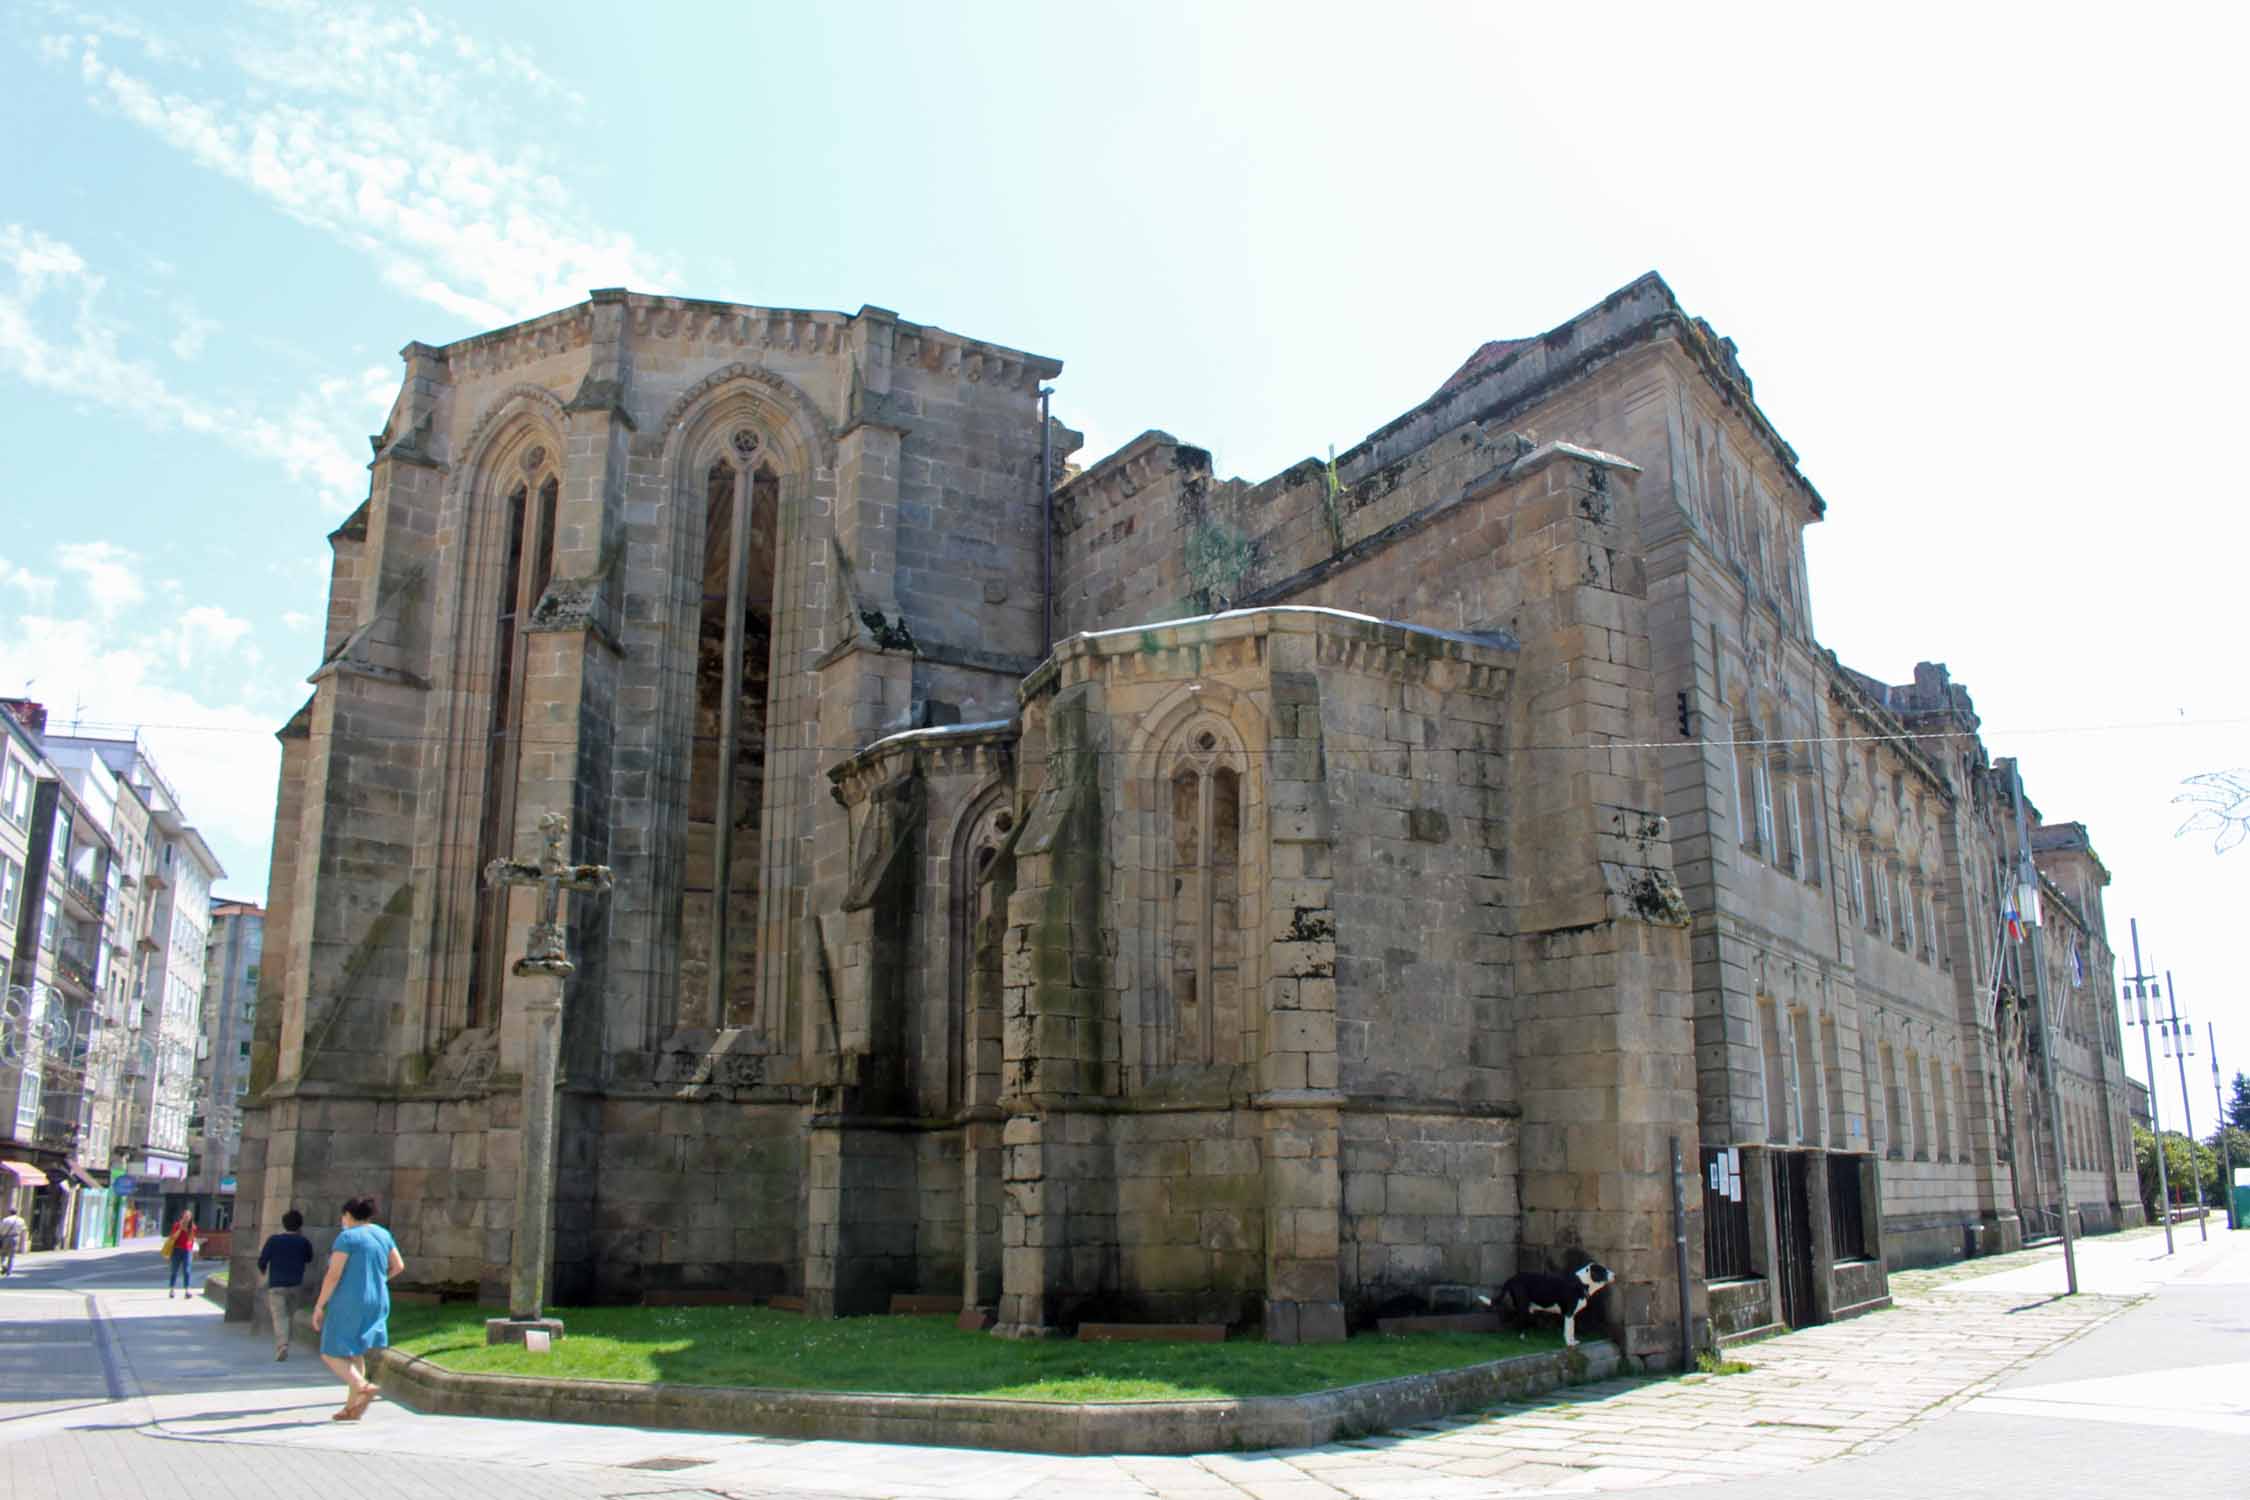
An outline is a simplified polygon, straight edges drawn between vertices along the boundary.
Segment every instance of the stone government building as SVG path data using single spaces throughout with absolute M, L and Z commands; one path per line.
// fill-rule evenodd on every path
M 283 1208 L 378 1189 L 421 1286 L 499 1296 L 511 1251 L 526 985 L 511 974 L 536 898 L 479 886 L 486 861 L 535 848 L 542 813 L 570 816 L 574 857 L 615 867 L 610 896 L 573 898 L 554 1244 L 558 1302 L 694 1292 L 801 1296 L 814 1316 L 881 1311 L 898 1292 L 959 1296 L 1017 1334 L 1098 1318 L 1226 1321 L 1305 1341 L 1589 1253 L 1618 1270 L 1606 1317 L 1628 1353 L 1663 1358 L 1678 1347 L 1671 1143 L 1686 1155 L 1693 1319 L 1729 1330 L 1818 1321 L 1882 1303 L 1886 1267 L 2013 1246 L 2056 1215 L 2036 1026 L 2001 918 L 2017 834 L 2010 768 L 1986 759 L 1969 695 L 1935 665 L 1894 686 L 1844 667 L 1814 639 L 1800 536 L 1827 508 L 1759 408 L 1734 351 L 1651 274 L 1542 336 L 1483 345 L 1438 391 L 1343 456 L 1252 483 L 1216 476 L 1207 452 L 1154 430 L 1042 492 L 1042 437 L 1064 458 L 1078 436 L 1040 414 L 1057 362 L 866 309 L 848 316 L 596 290 L 584 304 L 440 348 L 412 343 L 363 506 L 339 529 L 322 659 L 284 744 L 253 1084 L 239 1175 L 246 1252 Z M 2083 827 L 2027 817 L 2043 890 L 2071 1195 L 2089 1230 L 2138 1221 L 2099 862 Z

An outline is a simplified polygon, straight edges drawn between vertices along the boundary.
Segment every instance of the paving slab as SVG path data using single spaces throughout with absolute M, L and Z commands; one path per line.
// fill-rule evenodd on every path
M 357 1426 L 328 1422 L 339 1390 L 309 1359 L 275 1366 L 269 1345 L 198 1299 L 169 1301 L 129 1267 L 87 1279 L 105 1321 L 96 1337 L 55 1335 L 55 1346 L 95 1350 L 64 1394 L 47 1385 L 33 1401 L 0 1399 L 0 1493 L 154 1495 L 210 1487 L 250 1496 L 332 1490 L 341 1463 L 389 1496 L 455 1495 L 805 1497 L 841 1500 L 1000 1500 L 1057 1495 L 1083 1500 L 1250 1496 L 1254 1500 L 1434 1500 L 1728 1484 L 1730 1493 L 1847 1493 L 1816 1476 L 1851 1476 L 1962 1422 L 2090 1425 L 2095 1409 L 2127 1422 L 2156 1411 L 2203 1424 L 2181 1437 L 2240 1443 L 2232 1424 L 2250 1421 L 2250 1355 L 2237 1335 L 2197 1334 L 2213 1317 L 2184 1322 L 2168 1344 L 2193 1350 L 2190 1371 L 2077 1360 L 2114 1317 L 2148 1302 L 2150 1289 L 2240 1308 L 2250 1281 L 2250 1254 L 2195 1250 L 2151 1267 L 2145 1235 L 2086 1242 L 2080 1298 L 2047 1296 L 2061 1271 L 2051 1252 L 1893 1277 L 1897 1308 L 1848 1323 L 1786 1334 L 1734 1351 L 1754 1367 L 1747 1374 L 1679 1379 L 1617 1379 L 1373 1439 L 1268 1453 L 1164 1458 L 1076 1458 L 430 1416 L 382 1402 Z M 90 1324 L 85 1289 L 49 1284 L 0 1294 L 0 1323 Z M 105 1337 L 131 1390 L 121 1402 L 94 1385 Z M 0 1377 L 34 1343 L 44 1334 L 0 1335 Z M 632 1468 L 668 1458 L 683 1467 Z

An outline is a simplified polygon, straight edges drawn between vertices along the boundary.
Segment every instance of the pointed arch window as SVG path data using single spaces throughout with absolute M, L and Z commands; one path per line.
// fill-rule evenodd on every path
M 695 710 L 688 759 L 687 834 L 682 869 L 681 988 L 676 1015 L 683 1026 L 720 1028 L 750 1026 L 759 1015 L 760 942 L 767 745 L 772 698 L 772 664 L 778 547 L 778 479 L 758 434 L 745 426 L 732 432 L 706 469 L 700 600 L 696 620 Z
M 485 770 L 477 857 L 470 869 L 480 871 L 493 859 L 512 857 L 524 734 L 525 627 L 553 576 L 560 483 L 548 448 L 535 442 L 521 457 L 521 476 L 502 503 L 497 573 L 493 595 L 494 623 L 485 751 Z M 494 1023 L 505 972 L 509 889 L 478 884 L 465 1024 L 473 1028 Z
M 1244 945 L 1240 922 L 1243 761 L 1230 736 L 1214 722 L 1190 724 L 1165 764 L 1163 853 L 1169 906 L 1163 979 L 1169 1004 L 1161 1008 L 1149 1054 L 1160 1064 L 1232 1064 L 1248 1060 L 1243 1035 L 1246 1022 L 1240 980 Z

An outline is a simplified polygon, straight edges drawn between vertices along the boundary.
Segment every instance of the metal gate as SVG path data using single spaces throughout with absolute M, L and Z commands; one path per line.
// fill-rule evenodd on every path
M 1739 1148 L 1707 1148 L 1703 1153 L 1703 1207 L 1705 1238 L 1705 1277 L 1708 1282 L 1755 1276 L 1751 1244 L 1749 1206 L 1743 1194 Z
M 1774 1271 L 1778 1279 L 1783 1320 L 1791 1328 L 1801 1328 L 1819 1321 L 1814 1293 L 1813 1227 L 1810 1209 L 1808 1182 L 1809 1154 L 1799 1151 L 1774 1151 L 1767 1156 L 1774 1188 L 1776 1238 Z

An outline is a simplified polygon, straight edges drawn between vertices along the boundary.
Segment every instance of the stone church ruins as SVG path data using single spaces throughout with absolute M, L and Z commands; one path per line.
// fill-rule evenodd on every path
M 2001 915 L 2017 882 L 2017 783 L 1985 756 L 1969 694 L 1931 664 L 1898 686 L 1844 667 L 1813 636 L 1801 536 L 1827 509 L 1757 405 L 1735 351 L 1649 275 L 1541 336 L 1484 345 L 1431 396 L 1345 454 L 1252 483 L 1218 476 L 1206 451 L 1155 430 L 1080 469 L 1077 435 L 1041 412 L 1061 363 L 864 308 L 850 316 L 597 290 L 584 304 L 439 348 L 412 343 L 363 505 L 337 531 L 323 653 L 284 746 L 253 1081 L 239 1181 L 245 1229 L 372 1187 L 423 1288 L 498 1296 L 517 1232 L 551 1232 L 557 1301 L 797 1297 L 815 1317 L 886 1310 L 895 1294 L 955 1297 L 1018 1335 L 1094 1319 L 1221 1322 L 1310 1341 L 1588 1255 L 1617 1270 L 1601 1312 L 1629 1355 L 1669 1358 L 1680 1340 L 1672 1145 L 1682 1152 L 1695 1333 L 1824 1320 L 1883 1303 L 1886 1266 L 2001 1248 L 2052 1226 L 2058 1203 L 2041 1049 L 2056 1057 L 2070 1198 L 2089 1230 L 2139 1219 L 2097 857 L 2084 828 L 2024 813 L 2045 912 L 2047 1029 Z M 558 812 L 615 889 L 571 899 L 554 1224 L 514 1224 L 527 984 L 513 974 L 536 898 L 478 880 Z

